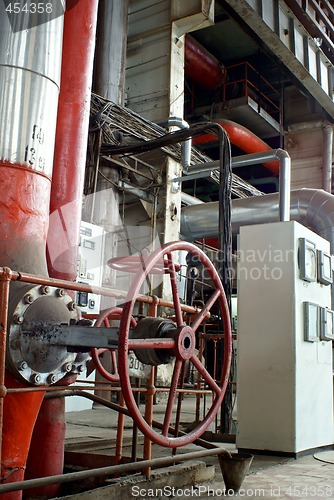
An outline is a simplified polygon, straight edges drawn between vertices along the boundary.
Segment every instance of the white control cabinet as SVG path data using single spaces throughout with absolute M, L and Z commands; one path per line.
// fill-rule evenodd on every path
M 240 231 L 238 255 L 238 331 L 237 368 L 237 412 L 238 416 L 237 445 L 239 449 L 295 456 L 308 451 L 333 444 L 333 389 L 332 354 L 333 314 L 331 310 L 331 292 L 332 270 L 329 243 L 297 222 L 286 222 L 242 227 Z

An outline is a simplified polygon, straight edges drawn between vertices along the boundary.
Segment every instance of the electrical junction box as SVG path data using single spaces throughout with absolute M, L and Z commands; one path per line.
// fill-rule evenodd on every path
M 78 271 L 77 282 L 84 283 L 93 286 L 102 286 L 104 247 L 104 238 L 105 232 L 103 228 L 86 222 L 81 222 L 80 233 L 80 240 L 78 264 Z M 92 293 L 80 292 L 76 292 L 76 301 L 82 312 L 92 314 L 99 314 L 100 310 L 101 296 Z
M 237 353 L 237 408 L 238 420 L 236 444 L 239 449 L 294 456 L 322 447 L 333 445 L 334 440 L 333 421 L 333 384 L 332 361 L 333 312 L 331 308 L 331 289 L 332 273 L 329 243 L 297 222 L 293 221 L 250 226 L 240 228 L 238 255 L 238 330 Z

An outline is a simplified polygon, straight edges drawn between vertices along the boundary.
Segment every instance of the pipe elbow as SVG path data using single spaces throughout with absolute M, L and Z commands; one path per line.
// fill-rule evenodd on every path
M 189 129 L 189 123 L 182 118 L 173 116 L 167 119 L 167 122 L 169 126 L 176 126 L 180 128 L 181 129 Z
M 280 148 L 279 148 L 275 150 L 275 155 L 278 160 L 288 159 L 292 159 L 287 151 Z

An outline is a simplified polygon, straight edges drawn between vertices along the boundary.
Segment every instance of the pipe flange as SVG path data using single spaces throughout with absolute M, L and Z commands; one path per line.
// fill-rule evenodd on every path
M 70 353 L 65 346 L 53 346 L 45 339 L 41 339 L 34 334 L 34 324 L 69 324 L 71 320 L 78 321 L 80 317 L 80 309 L 72 307 L 73 302 L 72 298 L 64 289 L 48 286 L 35 286 L 30 288 L 26 288 L 25 292 L 13 306 L 9 319 L 7 342 L 6 360 L 7 366 L 14 376 L 33 385 L 45 385 L 54 384 L 70 373 L 78 372 L 85 362 L 82 358 L 82 354 Z

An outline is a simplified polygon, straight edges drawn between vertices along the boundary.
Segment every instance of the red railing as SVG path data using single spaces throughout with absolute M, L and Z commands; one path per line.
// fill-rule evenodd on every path
M 258 107 L 258 112 L 264 110 L 270 115 L 279 123 L 280 121 L 280 97 L 279 93 L 252 65 L 247 62 L 243 62 L 238 64 L 232 65 L 226 68 L 227 78 L 223 88 L 223 99 L 226 101 L 246 96 L 255 101 Z

